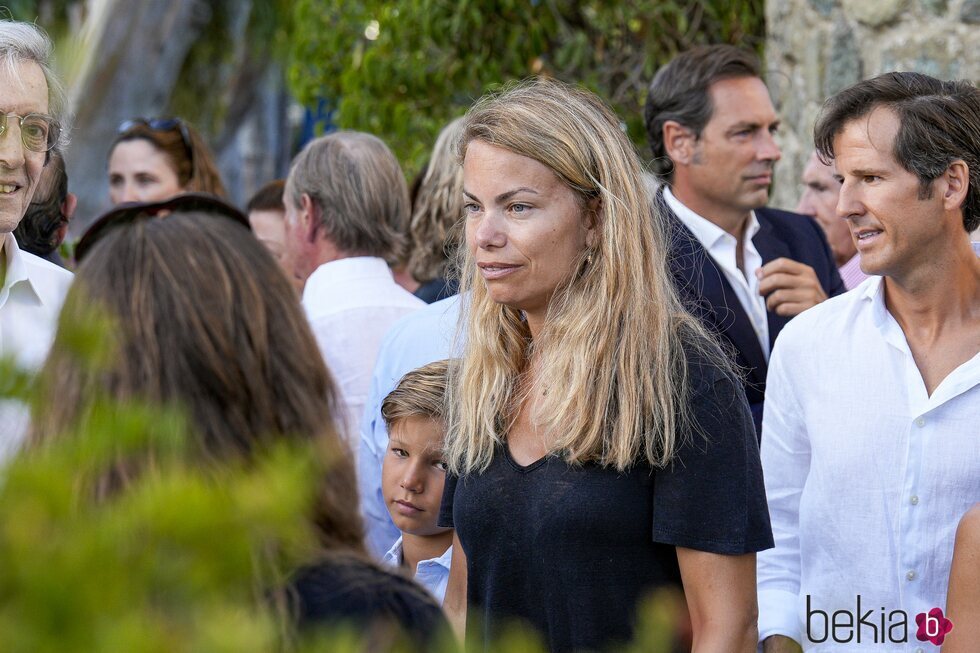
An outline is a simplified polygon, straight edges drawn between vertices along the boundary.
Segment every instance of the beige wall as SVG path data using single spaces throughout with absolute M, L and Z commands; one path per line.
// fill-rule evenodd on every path
M 795 208 L 800 191 L 799 177 L 812 146 L 812 128 L 821 104 L 826 97 L 861 79 L 894 70 L 913 70 L 946 79 L 969 79 L 980 83 L 980 0 L 766 0 L 768 35 L 766 47 L 769 86 L 784 124 L 781 137 L 783 157 L 776 170 L 776 182 L 771 205 L 786 208 Z

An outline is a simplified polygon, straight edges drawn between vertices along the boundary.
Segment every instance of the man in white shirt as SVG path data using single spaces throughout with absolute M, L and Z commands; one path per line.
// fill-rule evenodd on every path
M 0 21 L 0 358 L 11 360 L 21 368 L 36 369 L 43 362 L 53 338 L 58 313 L 72 275 L 50 262 L 20 250 L 12 233 L 27 210 L 48 159 L 48 153 L 58 142 L 64 117 L 65 97 L 61 86 L 49 66 L 51 43 L 43 33 L 31 24 L 12 21 Z M 17 450 L 26 432 L 27 412 L 22 405 L 0 398 L 0 461 L 5 460 Z
M 287 264 L 305 283 L 302 302 L 323 355 L 340 393 L 343 422 L 338 425 L 356 453 L 358 428 L 367 397 L 373 367 L 383 334 L 400 318 L 426 305 L 396 284 L 385 260 L 396 260 L 404 244 L 405 225 L 409 215 L 409 198 L 404 176 L 393 154 L 382 141 L 372 135 L 356 132 L 336 132 L 310 142 L 294 160 L 286 185 L 284 201 L 286 209 L 285 244 Z
M 854 288 L 868 277 L 860 269 L 860 259 L 847 222 L 837 215 L 836 209 L 841 185 L 833 161 L 826 163 L 822 162 L 817 153 L 813 151 L 802 174 L 804 189 L 796 209 L 798 213 L 810 216 L 820 225 L 826 235 L 844 285 L 849 290 Z
M 794 640 L 810 651 L 935 651 L 946 626 L 932 609 L 944 609 L 955 528 L 963 513 L 980 499 L 980 260 L 968 237 L 980 221 L 980 91 L 970 82 L 944 82 L 916 73 L 890 73 L 853 85 L 828 101 L 814 131 L 821 156 L 834 160 L 842 185 L 836 213 L 848 222 L 866 273 L 873 276 L 852 292 L 831 300 L 799 317 L 783 331 L 771 358 L 761 453 L 776 547 L 758 555 L 759 629 L 766 653 L 795 650 Z
M 697 47 L 680 54 L 658 71 L 650 86 L 645 109 L 646 128 L 654 156 L 652 168 L 665 182 L 655 201 L 670 238 L 669 264 L 682 295 L 693 312 L 729 345 L 745 375 L 745 389 L 757 430 L 761 428 L 767 364 L 772 344 L 790 318 L 844 289 L 822 230 L 807 217 L 765 208 L 774 165 L 781 155 L 774 137 L 779 124 L 755 54 L 727 45 Z

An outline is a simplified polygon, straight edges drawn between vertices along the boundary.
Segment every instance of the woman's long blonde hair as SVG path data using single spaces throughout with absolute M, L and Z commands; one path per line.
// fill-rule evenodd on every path
M 642 460 L 656 467 L 669 463 L 690 423 L 688 366 L 685 350 L 697 349 L 724 368 L 725 360 L 707 332 L 682 306 L 667 270 L 664 228 L 644 186 L 639 158 L 612 111 L 590 92 L 548 80 L 530 80 L 480 100 L 467 114 L 456 152 L 461 161 L 471 140 L 478 140 L 533 159 L 545 165 L 582 198 L 583 216 L 595 208 L 597 238 L 578 260 L 575 274 L 554 294 L 543 330 L 533 340 L 519 309 L 493 302 L 466 246 L 462 248 L 461 282 L 464 295 L 460 335 L 465 339 L 463 359 L 451 387 L 447 457 L 454 472 L 465 473 L 486 469 L 526 396 L 525 379 L 533 351 L 537 381 L 545 390 L 531 417 L 548 435 L 551 453 L 560 454 L 570 463 L 593 462 L 622 470 Z

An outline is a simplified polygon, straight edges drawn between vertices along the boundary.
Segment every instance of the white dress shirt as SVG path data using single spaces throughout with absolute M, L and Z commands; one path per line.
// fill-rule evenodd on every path
M 348 442 L 353 438 L 355 454 L 358 427 L 366 402 L 371 374 L 382 338 L 387 331 L 398 319 L 425 306 L 423 302 L 396 284 L 386 262 L 377 257 L 352 257 L 329 262 L 318 267 L 308 279 L 303 292 L 302 303 L 319 346 L 339 393 L 343 415 L 340 425 Z
M 667 204 L 677 217 L 694 235 L 724 274 L 754 328 L 764 355 L 767 360 L 770 354 L 768 321 L 765 299 L 759 293 L 759 282 L 755 273 L 762 265 L 762 259 L 752 240 L 761 227 L 754 212 L 750 211 L 743 238 L 743 259 L 744 275 L 737 265 L 737 242 L 736 238 L 709 220 L 697 214 L 674 196 L 669 188 L 665 187 L 663 196 Z
M 380 347 L 371 380 L 369 396 L 360 431 L 360 449 L 357 457 L 360 504 L 365 523 L 366 543 L 369 551 L 376 559 L 383 560 L 386 552 L 401 534 L 392 521 L 383 497 L 381 482 L 382 466 L 388 443 L 388 433 L 381 412 L 382 401 L 395 387 L 404 374 L 424 365 L 451 357 L 460 313 L 461 298 L 456 295 L 427 306 L 396 323 L 385 336 Z
M 26 371 L 36 371 L 43 363 L 55 334 L 59 312 L 73 277 L 71 273 L 54 264 L 19 249 L 12 233 L 0 234 L 0 244 L 6 257 L 6 271 L 0 294 L 0 358 L 9 358 Z M 28 412 L 22 404 L 7 400 L 0 400 L 0 462 L 5 461 L 17 451 L 27 431 Z
M 980 499 L 980 353 L 953 370 L 929 396 L 901 328 L 885 306 L 883 278 L 874 276 L 853 291 L 827 300 L 796 317 L 781 332 L 769 365 L 761 453 L 776 547 L 758 555 L 759 639 L 778 633 L 794 638 L 809 651 L 897 651 L 936 650 L 931 644 L 916 640 L 916 614 L 944 607 L 955 530 L 962 515 Z M 807 604 L 830 615 L 841 609 L 854 614 L 859 594 L 863 613 L 872 609 L 871 622 L 880 623 L 882 612 L 905 611 L 908 622 L 908 644 L 887 643 L 882 632 L 873 646 L 871 628 L 862 627 L 862 643 L 811 642 L 824 636 L 823 617 L 814 617 L 813 632 L 808 633 Z
M 430 592 L 440 605 L 443 603 L 448 582 L 452 556 L 452 546 L 449 546 L 445 552 L 439 557 L 420 561 L 414 573 L 414 580 L 420 585 Z M 384 556 L 383 562 L 391 567 L 401 568 L 403 560 L 403 538 L 399 536 L 395 543 Z

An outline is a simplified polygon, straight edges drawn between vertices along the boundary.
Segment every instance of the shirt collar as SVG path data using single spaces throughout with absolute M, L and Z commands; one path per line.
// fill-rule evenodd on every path
M 383 557 L 383 563 L 396 567 L 400 567 L 402 563 L 403 553 L 403 538 L 401 535 Z M 435 558 L 420 561 L 418 566 L 437 565 L 449 570 L 451 565 L 452 555 L 452 546 L 450 546 L 443 554 Z M 414 574 L 418 570 L 412 570 Z
M 304 299 L 308 296 L 315 296 L 331 289 L 344 288 L 344 284 L 355 280 L 368 279 L 393 279 L 391 271 L 384 259 L 376 257 L 349 257 L 328 262 L 319 266 L 310 276 L 305 286 L 303 295 Z
M 24 283 L 29 287 L 36 298 L 41 302 L 41 297 L 29 275 L 28 266 L 13 234 L 8 232 L 4 235 L 2 244 L 6 260 L 6 267 L 3 285 L 0 289 L 0 295 L 6 296 L 15 284 Z
M 690 229 L 705 248 L 709 250 L 726 237 L 731 240 L 735 240 L 732 235 L 714 223 L 693 211 L 674 196 L 669 187 L 665 187 L 663 193 L 664 199 L 668 206 L 681 221 Z M 749 211 L 749 220 L 746 226 L 745 234 L 746 240 L 751 240 L 761 228 L 754 211 Z
M 385 554 L 383 558 L 383 563 L 396 567 L 401 566 L 402 560 L 403 538 L 401 535 Z

